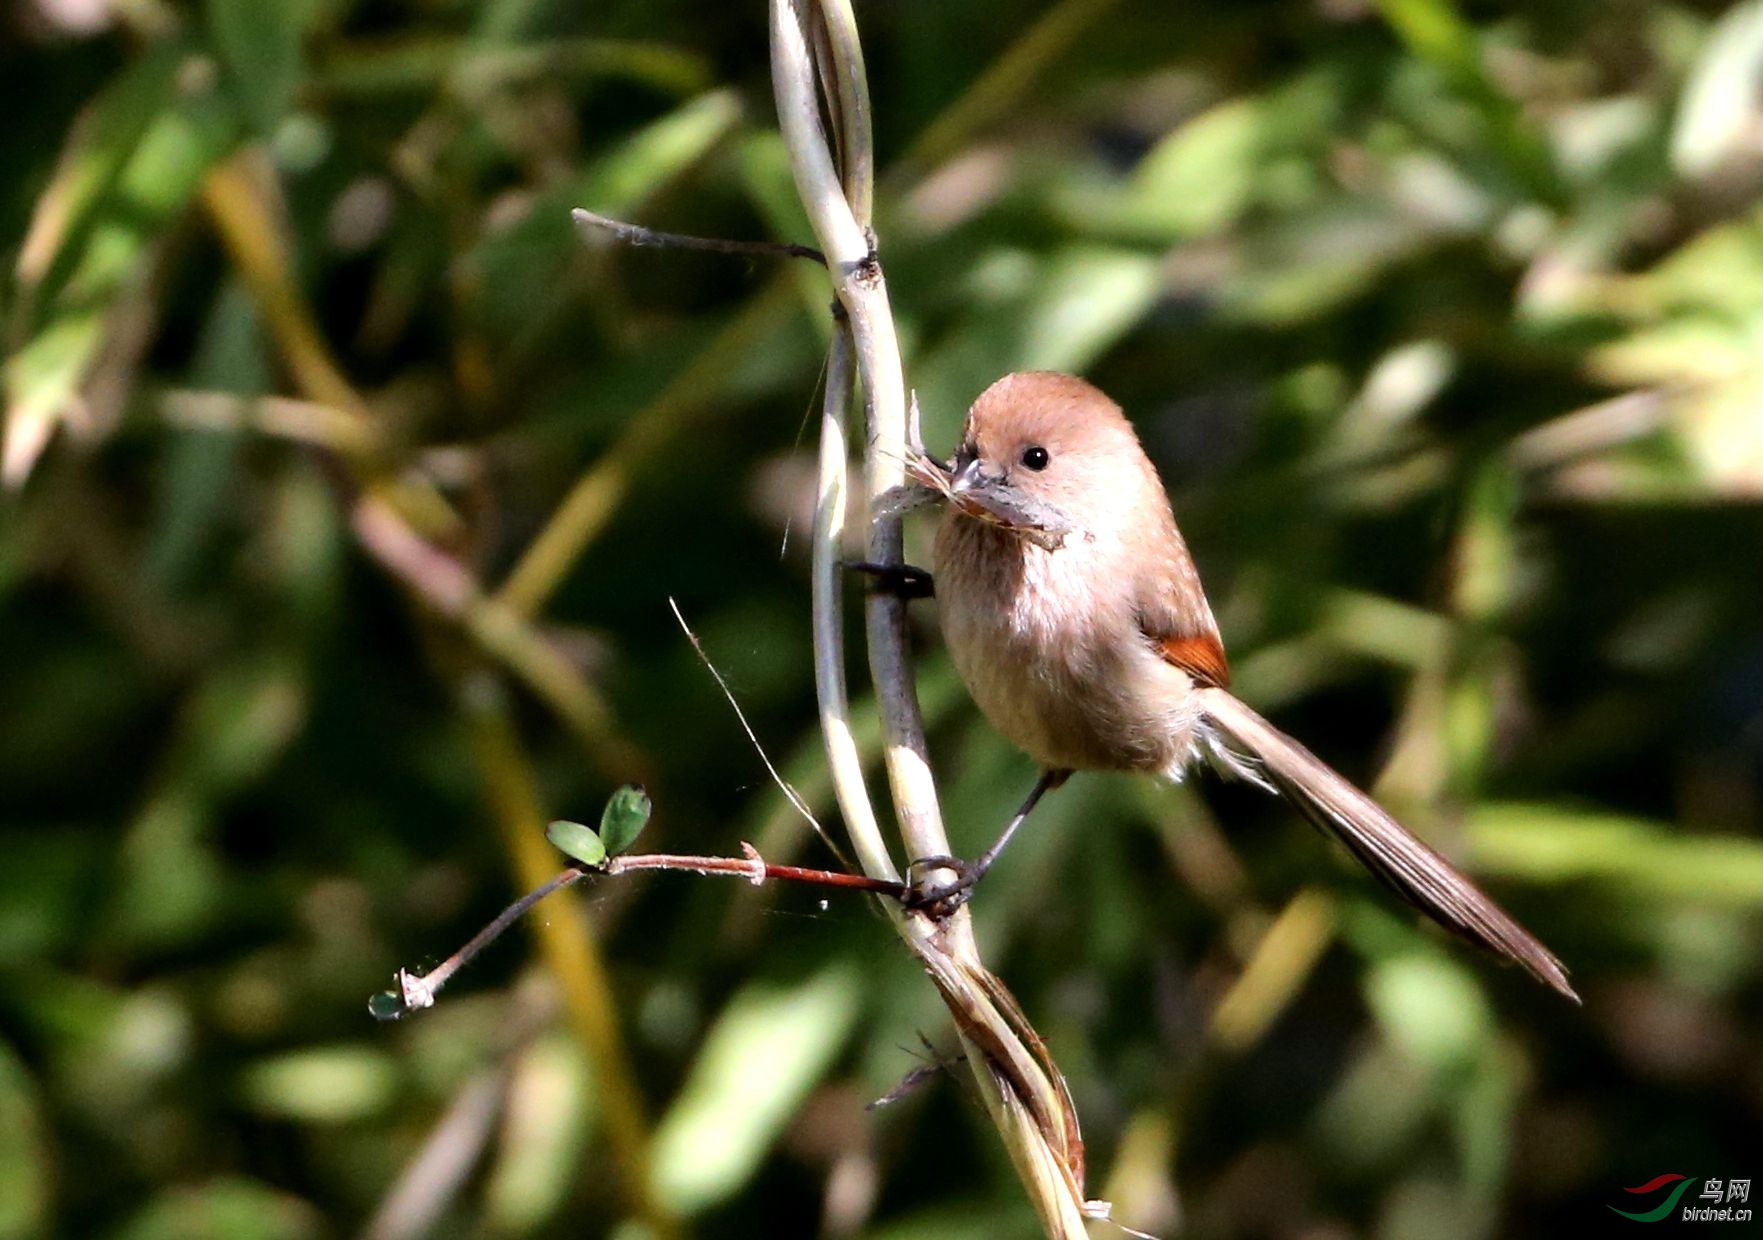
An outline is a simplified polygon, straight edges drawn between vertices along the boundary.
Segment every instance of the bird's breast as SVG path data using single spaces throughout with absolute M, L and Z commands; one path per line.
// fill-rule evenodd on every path
M 1196 708 L 1188 676 L 1159 659 L 1139 629 L 1133 593 L 1124 577 L 1133 567 L 1120 548 L 1095 537 L 1073 539 L 1051 552 L 973 519 L 950 515 L 939 530 L 935 560 L 936 588 L 945 640 L 956 667 L 980 708 L 1003 734 L 1047 768 L 1179 770 L 1192 754 Z

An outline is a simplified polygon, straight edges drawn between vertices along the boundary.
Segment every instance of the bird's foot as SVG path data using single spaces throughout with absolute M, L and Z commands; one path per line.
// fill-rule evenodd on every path
M 981 861 L 968 861 L 948 855 L 932 855 L 915 859 L 908 867 L 909 888 L 903 903 L 910 910 L 924 912 L 934 920 L 944 920 L 968 902 L 975 888 L 989 866 Z M 954 871 L 955 879 L 932 882 L 929 874 L 940 870 Z
M 908 565 L 887 565 L 864 561 L 846 562 L 846 568 L 866 574 L 870 579 L 869 591 L 873 593 L 888 594 L 907 601 L 934 597 L 934 579 L 928 570 Z

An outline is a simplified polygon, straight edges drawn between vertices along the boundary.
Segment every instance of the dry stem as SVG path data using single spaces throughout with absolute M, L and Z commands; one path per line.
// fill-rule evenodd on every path
M 867 559 L 897 565 L 902 559 L 901 518 L 883 500 L 903 482 L 908 445 L 907 402 L 900 351 L 870 224 L 873 172 L 868 91 L 849 0 L 772 0 L 772 61 L 779 120 L 799 191 L 824 253 L 842 314 L 829 362 L 814 550 L 816 670 L 828 756 L 840 808 L 865 870 L 874 877 L 897 878 L 854 753 L 843 673 L 841 594 L 837 577 L 843 503 L 847 484 L 846 415 L 852 354 L 866 400 L 866 483 L 870 516 Z M 1057 1069 L 1008 992 L 981 962 L 965 910 L 941 922 L 894 908 L 893 923 L 935 981 L 954 1019 L 982 1096 L 1049 1236 L 1065 1240 L 1085 1235 L 1085 1218 L 1098 1212 L 1084 1200 L 1082 1147 L 1069 1097 Z M 886 765 L 902 838 L 909 858 L 949 853 L 928 758 L 907 645 L 905 603 L 877 594 L 867 604 L 867 632 L 871 671 L 883 717 Z M 821 122 L 823 106 L 836 134 L 839 160 Z

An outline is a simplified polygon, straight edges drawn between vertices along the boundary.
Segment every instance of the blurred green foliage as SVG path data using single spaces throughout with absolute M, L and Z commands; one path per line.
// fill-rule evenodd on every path
M 570 206 L 713 236 L 807 238 L 772 121 L 761 5 L 533 0 L 29 0 L 0 16 L 9 123 L 0 144 L 5 420 L 0 551 L 0 1236 L 997 1236 L 1034 1226 L 993 1132 L 947 1077 L 870 1114 L 861 1107 L 951 1041 L 934 992 L 858 899 L 672 875 L 619 879 L 555 898 L 462 975 L 432 1012 L 382 1028 L 364 1010 L 397 967 L 432 964 L 559 862 L 542 830 L 640 777 L 655 798 L 645 848 L 830 862 L 775 788 L 666 608 L 676 598 L 789 778 L 830 817 L 815 728 L 804 559 L 813 449 L 802 437 L 826 337 L 824 277 L 809 267 L 580 243 Z M 1323 0 L 906 3 L 860 5 L 882 158 L 881 245 L 931 446 L 947 447 L 969 398 L 1012 367 L 1081 369 L 1129 408 L 1166 477 L 1220 613 L 1243 692 L 1463 860 L 1572 967 L 1583 1011 L 1432 934 L 1253 790 L 1087 777 L 1053 797 L 974 903 L 983 944 L 1070 1076 L 1089 1141 L 1092 1191 L 1146 1231 L 1197 1236 L 1543 1236 L 1596 1225 L 1620 1191 L 1664 1173 L 1740 1179 L 1763 1171 L 1763 611 L 1763 2 Z M 973 713 L 936 646 L 927 609 L 923 688 L 955 839 L 977 849 L 1033 774 Z

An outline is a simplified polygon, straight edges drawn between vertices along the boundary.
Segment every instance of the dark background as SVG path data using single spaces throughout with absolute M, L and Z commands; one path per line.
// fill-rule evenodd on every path
M 415 1020 L 378 1027 L 364 1006 L 400 966 L 431 966 L 559 862 L 540 835 L 549 817 L 593 820 L 614 786 L 641 778 L 658 806 L 644 848 L 831 862 L 786 804 L 667 608 L 676 599 L 782 769 L 836 829 L 815 730 L 805 541 L 827 284 L 810 265 L 581 244 L 569 206 L 717 236 L 807 239 L 773 122 L 762 6 L 658 0 L 211 0 L 205 5 L 30 0 L 0 16 L 0 210 L 7 450 L 0 513 L 0 1237 L 643 1236 L 665 1212 L 698 1236 L 1000 1237 L 1035 1229 L 998 1140 L 955 1072 L 872 1114 L 862 1106 L 953 1042 L 932 989 L 860 899 L 682 876 L 623 879 L 544 905 Z M 982 943 L 1069 1075 L 1090 1148 L 1089 1190 L 1135 1228 L 1196 1237 L 1529 1237 L 1614 1227 L 1664 1195 L 1622 1192 L 1664 1173 L 1737 1180 L 1762 1174 L 1763 372 L 1763 4 L 1564 3 L 870 0 L 857 6 L 874 94 L 882 253 L 931 447 L 948 448 L 967 401 L 1000 373 L 1026 365 L 1082 371 L 1126 405 L 1165 476 L 1231 647 L 1239 691 L 1461 861 L 1571 966 L 1584 1009 L 1432 931 L 1254 789 L 1082 776 L 1048 802 L 974 903 Z M 980 849 L 1034 777 L 955 685 L 924 608 L 922 686 L 955 844 Z

